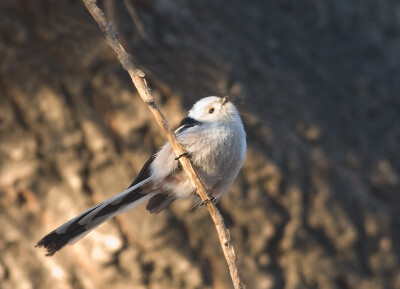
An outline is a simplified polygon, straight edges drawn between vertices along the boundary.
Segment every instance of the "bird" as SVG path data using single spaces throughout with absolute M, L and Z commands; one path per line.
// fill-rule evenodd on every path
M 209 195 L 209 201 L 217 203 L 231 186 L 236 178 L 245 159 L 247 146 L 245 130 L 237 108 L 227 97 L 208 96 L 201 99 L 196 102 L 174 132 L 179 142 L 183 145 L 186 155 L 190 160 L 203 183 Z M 191 180 L 182 167 L 179 161 L 180 156 L 176 156 L 169 142 L 167 142 L 154 154 L 149 158 L 133 181 L 127 189 L 111 198 L 91 208 L 63 224 L 45 236 L 37 242 L 36 247 L 45 247 L 47 256 L 51 256 L 68 244 L 73 244 L 98 226 L 116 215 L 127 211 L 148 200 L 146 208 L 150 213 L 158 214 L 176 200 L 193 198 L 196 205 L 202 204 L 201 200 L 196 193 L 196 189 Z

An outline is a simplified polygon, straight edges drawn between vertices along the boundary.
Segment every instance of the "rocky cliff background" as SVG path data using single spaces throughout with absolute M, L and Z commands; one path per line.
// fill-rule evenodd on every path
M 399 187 L 400 157 L 400 2 L 393 0 L 323 0 L 228 1 L 138 0 L 110 1 L 99 2 L 119 33 L 121 40 L 147 75 L 148 82 L 171 124 L 176 125 L 196 100 L 207 95 L 229 95 L 239 107 L 248 133 L 248 150 L 246 162 L 235 184 L 219 205 L 231 232 L 243 279 L 249 288 L 279 288 L 367 289 L 400 288 L 400 196 Z M 79 1 L 51 0 L 1 0 L 0 5 L 0 288 L 231 288 L 230 278 L 212 222 L 205 208 L 193 210 L 190 202 L 178 202 L 159 215 L 149 215 L 142 206 L 108 222 L 73 246 L 69 246 L 50 258 L 44 257 L 44 250 L 34 248 L 35 243 L 44 235 L 78 213 L 124 189 L 150 155 L 165 141 L 152 117 L 136 93 L 130 80 L 106 44 L 98 28 Z

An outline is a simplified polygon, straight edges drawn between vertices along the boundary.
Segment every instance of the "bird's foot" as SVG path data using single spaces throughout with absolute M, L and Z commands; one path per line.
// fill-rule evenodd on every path
M 187 152 L 180 154 L 179 156 L 175 157 L 175 160 L 179 160 L 180 158 L 184 156 L 188 157 L 189 156 Z
M 214 201 L 215 199 L 212 195 L 210 198 L 203 201 L 200 205 L 201 206 L 205 205 Z

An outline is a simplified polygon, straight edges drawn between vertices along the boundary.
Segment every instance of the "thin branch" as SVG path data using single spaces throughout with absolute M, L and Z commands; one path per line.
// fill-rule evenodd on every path
M 147 38 L 146 37 L 146 35 L 144 31 L 143 25 L 138 16 L 136 12 L 136 10 L 130 0 L 123 0 L 124 2 L 125 7 L 126 7 L 129 14 L 135 26 L 136 27 L 140 37 L 143 39 Z
M 153 114 L 157 122 L 170 143 L 177 157 L 184 154 L 184 148 L 177 140 L 165 117 L 159 108 L 150 92 L 144 77 L 144 73 L 133 64 L 132 58 L 125 50 L 119 42 L 117 33 L 113 29 L 111 24 L 106 18 L 104 14 L 96 4 L 96 0 L 82 0 L 88 10 L 105 34 L 106 40 L 113 50 L 124 68 L 129 74 L 142 99 L 147 105 L 149 109 Z M 200 197 L 205 204 L 215 224 L 218 235 L 230 272 L 233 284 L 235 289 L 243 289 L 245 287 L 240 278 L 237 265 L 237 258 L 233 246 L 232 246 L 229 232 L 226 228 L 221 214 L 212 202 L 207 202 L 208 198 L 208 194 L 205 189 L 200 179 L 194 169 L 190 161 L 187 157 L 180 157 L 179 161 L 195 186 Z

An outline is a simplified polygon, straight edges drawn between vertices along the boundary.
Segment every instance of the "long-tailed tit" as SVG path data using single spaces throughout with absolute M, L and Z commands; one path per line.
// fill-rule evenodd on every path
M 183 119 L 175 133 L 179 141 L 184 147 L 186 152 L 210 195 L 210 199 L 217 202 L 232 184 L 240 169 L 245 158 L 246 150 L 246 141 L 244 128 L 237 110 L 227 97 L 222 98 L 211 96 L 197 101 L 189 112 L 187 117 Z M 146 209 L 153 213 L 159 213 L 177 199 L 197 198 L 197 202 L 201 202 L 191 181 L 177 159 L 169 143 L 167 143 L 148 160 L 132 183 L 125 191 L 86 211 L 62 225 L 41 239 L 36 245 L 47 249 L 47 256 L 50 256 L 68 244 L 74 243 L 102 223 L 116 215 L 124 212 L 148 200 Z

